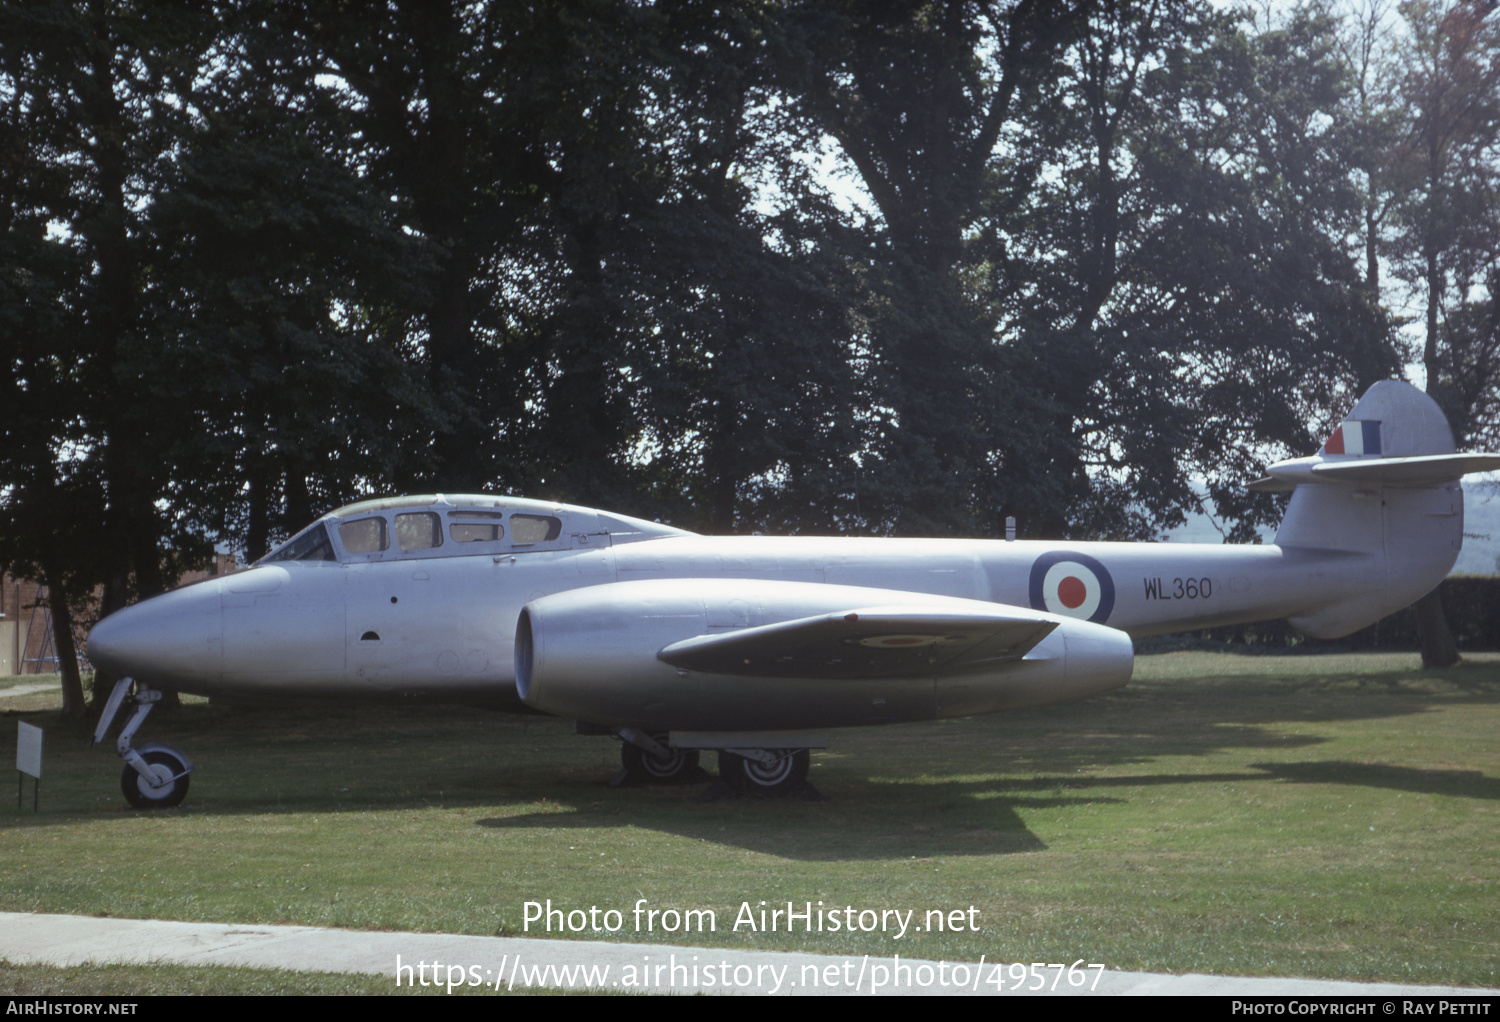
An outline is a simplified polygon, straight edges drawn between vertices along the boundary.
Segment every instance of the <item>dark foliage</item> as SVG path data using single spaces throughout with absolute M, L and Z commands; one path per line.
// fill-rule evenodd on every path
M 1015 514 L 1024 537 L 1139 538 L 1161 532 L 1198 506 L 1198 479 L 1240 539 L 1280 511 L 1243 488 L 1269 457 L 1304 452 L 1355 391 L 1399 369 L 1391 322 L 1365 272 L 1372 191 L 1357 186 L 1394 129 L 1375 129 L 1333 21 L 1313 9 L 1258 26 L 1206 3 L 783 0 L 779 2 L 287 3 L 235 0 L 200 7 L 114 0 L 0 4 L 0 431 L 0 562 L 84 594 L 103 583 L 106 610 L 162 588 L 218 542 L 252 558 L 320 513 L 358 496 L 402 490 L 497 490 L 603 506 L 712 531 L 987 535 Z M 1485 434 L 1494 314 L 1476 299 L 1449 322 L 1450 388 L 1466 395 L 1465 433 Z

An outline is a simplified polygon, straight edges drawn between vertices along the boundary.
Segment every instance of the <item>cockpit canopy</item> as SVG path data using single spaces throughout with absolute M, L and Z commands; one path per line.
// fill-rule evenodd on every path
M 568 505 L 486 495 L 446 496 L 440 494 L 367 500 L 343 507 L 328 514 L 260 560 L 259 564 L 293 561 L 329 561 L 345 563 L 598 546 L 685 533 L 671 527 Z

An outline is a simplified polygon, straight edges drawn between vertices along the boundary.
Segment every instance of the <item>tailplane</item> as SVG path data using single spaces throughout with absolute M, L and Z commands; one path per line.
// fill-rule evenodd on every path
M 1381 381 L 1369 389 L 1316 455 L 1270 465 L 1267 477 L 1250 485 L 1255 490 L 1293 490 L 1293 494 L 1275 543 L 1285 549 L 1351 554 L 1328 569 L 1342 576 L 1351 595 L 1288 619 L 1298 628 L 1316 637 L 1339 637 L 1366 626 L 1422 597 L 1447 575 L 1461 550 L 1463 530 L 1463 494 L 1459 481 L 1466 473 L 1500 468 L 1500 454 L 1456 454 L 1451 431 L 1438 405 L 1419 389 L 1400 381 Z

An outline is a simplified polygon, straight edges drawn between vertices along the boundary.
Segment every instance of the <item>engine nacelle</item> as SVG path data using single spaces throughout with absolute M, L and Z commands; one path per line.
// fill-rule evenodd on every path
M 770 730 L 841 727 L 958 717 L 1080 698 L 1125 685 L 1133 670 L 1133 647 L 1128 635 L 1107 626 L 977 601 L 892 590 L 764 580 L 678 579 L 625 582 L 578 589 L 533 600 L 520 613 L 515 644 L 516 685 L 522 701 L 541 711 L 600 725 L 658 731 Z M 767 677 L 712 673 L 675 667 L 658 659 L 658 651 L 681 640 L 872 606 L 942 609 L 968 613 L 1007 610 L 1057 623 L 1057 627 L 1021 659 L 998 660 L 953 671 L 933 671 L 913 676 L 865 678 Z

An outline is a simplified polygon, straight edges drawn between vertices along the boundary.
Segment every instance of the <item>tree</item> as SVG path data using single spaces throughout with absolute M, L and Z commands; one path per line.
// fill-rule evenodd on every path
M 1384 312 L 1363 290 L 1345 238 L 1358 206 L 1349 182 L 1350 142 L 1341 110 L 1349 86 L 1335 55 L 1331 20 L 1306 10 L 1279 29 L 1254 32 L 1240 18 L 1197 3 L 900 3 L 849 5 L 829 1 L 791 7 L 780 81 L 813 134 L 835 137 L 879 210 L 870 256 L 872 373 L 879 528 L 900 531 L 995 531 L 1007 510 L 1032 524 L 1032 534 L 1127 538 L 1151 535 L 1197 503 L 1190 478 L 1207 475 L 1220 510 L 1242 520 L 1242 532 L 1276 511 L 1243 490 L 1267 444 L 1304 447 L 1312 411 L 1357 380 L 1381 378 L 1396 364 Z
M 992 534 L 1014 513 L 1029 536 L 1150 537 L 1198 505 L 1198 478 L 1241 537 L 1278 510 L 1242 489 L 1269 448 L 1304 448 L 1328 407 L 1397 366 L 1371 253 L 1396 180 L 1374 157 L 1395 136 L 1368 129 L 1370 98 L 1338 52 L 1336 23 L 1314 6 L 1262 26 L 1204 1 L 933 0 L 737 2 L 352 3 L 311 7 L 227 0 L 209 12 L 100 0 L 0 8 L 0 102 L 8 103 L 6 281 L 0 312 L 32 333 L 4 341 L 25 387 L 27 455 L 0 459 L 9 507 L 66 499 L 100 544 L 77 563 L 78 593 L 103 580 L 106 610 L 170 584 L 184 560 L 225 539 L 252 556 L 333 505 L 386 489 L 505 490 L 664 517 L 706 529 Z M 1453 394 L 1485 394 L 1491 307 L 1473 300 L 1443 320 L 1449 379 Z M 832 149 L 870 197 L 868 212 L 845 212 L 809 156 Z M 1489 257 L 1455 256 L 1444 286 L 1479 294 Z
M 424 260 L 421 290 L 410 307 L 420 323 L 420 335 L 408 334 L 434 409 L 423 459 L 403 465 L 402 482 L 461 492 L 496 484 L 513 485 L 525 477 L 526 448 L 514 427 L 525 419 L 537 297 L 526 292 L 531 285 L 545 290 L 556 255 L 531 242 L 544 187 L 556 174 L 538 127 L 551 115 L 548 101 L 570 107 L 566 89 L 545 95 L 553 76 L 581 73 L 559 24 L 572 18 L 550 5 L 472 5 L 444 2 L 352 6 L 276 16 L 277 22 L 305 40 L 309 72 L 343 109 L 344 131 L 362 142 L 353 160 L 376 188 L 391 198 L 398 223 L 418 242 Z
M 47 235 L 46 211 L 66 182 L 37 158 L 24 138 L 28 119 L 18 94 L 0 99 L 0 252 L 0 405 L 6 412 L 0 419 L 0 567 L 16 575 L 46 580 L 59 659 L 65 715 L 80 718 L 86 709 L 72 637 L 72 611 L 91 588 L 89 570 L 98 551 L 96 539 L 103 514 L 88 463 L 79 456 L 87 438 L 79 426 L 86 408 L 78 383 L 84 327 L 72 305 L 87 275 L 77 251 Z
M 181 139 L 145 223 L 156 253 L 147 285 L 159 368 L 150 381 L 160 405 L 181 407 L 197 428 L 173 430 L 170 450 L 175 504 L 206 533 L 230 539 L 252 560 L 326 511 L 412 472 L 419 438 L 441 419 L 419 369 L 407 355 L 415 309 L 426 296 L 424 276 L 431 268 L 421 247 L 399 231 L 389 200 L 357 172 L 360 154 L 344 109 L 313 82 L 317 70 L 304 42 L 254 4 L 225 17 L 211 70 L 193 85 L 193 126 Z
M 971 532 L 982 523 L 995 524 L 999 510 L 990 506 L 995 420 L 1035 438 L 1028 388 L 1010 376 L 992 341 L 1005 289 L 1004 258 L 971 243 L 976 230 L 992 240 L 998 233 L 989 216 L 1013 210 L 1032 186 L 1042 165 L 1034 160 L 1004 158 L 997 148 L 1037 102 L 1057 69 L 1061 52 L 1079 33 L 1079 9 L 1029 1 L 1014 4 L 893 2 L 873 5 L 814 0 L 790 6 L 776 42 L 779 82 L 807 124 L 805 136 L 831 135 L 871 196 L 880 219 L 870 252 L 869 354 L 870 426 L 861 493 L 865 517 L 875 531 L 936 534 Z
M 11 343 L 20 350 L 18 386 L 29 409 L 24 457 L 12 459 L 0 484 L 9 485 L 8 562 L 31 566 L 49 584 L 67 687 L 77 687 L 76 666 L 68 655 L 68 605 L 104 582 L 104 613 L 125 603 L 127 587 L 147 596 L 166 587 L 162 546 L 177 524 L 165 518 L 157 502 L 167 486 L 167 466 L 158 448 L 170 421 L 144 399 L 152 361 L 141 318 L 145 241 L 139 224 L 159 165 L 181 125 L 178 107 L 168 99 L 185 91 L 202 55 L 204 15 L 179 9 L 120 5 L 97 0 L 0 8 L 0 74 L 7 107 L 7 256 L 24 260 L 36 255 L 45 276 L 34 275 L 24 262 L 11 265 L 12 285 L 3 296 L 14 316 L 43 332 Z M 74 332 L 64 342 L 55 328 L 62 324 Z M 38 335 L 48 347 L 26 353 Z M 178 533 L 174 547 L 187 547 L 187 537 Z
M 1422 352 L 1428 391 L 1445 411 L 1460 445 L 1483 433 L 1500 389 L 1500 363 L 1496 363 L 1493 309 L 1497 294 L 1489 287 L 1500 272 L 1500 206 L 1494 198 L 1500 182 L 1500 34 L 1488 4 L 1411 1 L 1400 6 L 1410 37 L 1401 62 L 1398 99 L 1405 116 L 1402 140 L 1392 151 L 1393 172 L 1401 186 L 1398 232 L 1394 248 L 1396 271 L 1423 303 L 1425 333 Z M 1448 666 L 1460 659 L 1435 590 L 1416 605 L 1424 666 Z
M 1139 117 L 1144 129 L 1132 153 L 1138 182 L 1135 208 L 1151 229 L 1131 237 L 1131 260 L 1111 311 L 1115 330 L 1130 338 L 1132 376 L 1116 377 L 1112 392 L 1129 402 L 1141 379 L 1149 381 L 1158 406 L 1147 415 L 1120 416 L 1153 440 L 1158 476 L 1176 485 L 1153 495 L 1158 514 L 1172 513 L 1190 474 L 1205 478 L 1218 512 L 1235 522 L 1229 537 L 1244 542 L 1281 514 L 1275 503 L 1245 492 L 1244 483 L 1258 474 L 1266 449 L 1305 452 L 1340 399 L 1394 373 L 1399 363 L 1388 318 L 1374 294 L 1362 286 L 1355 237 L 1362 206 L 1351 180 L 1359 151 L 1358 123 L 1349 110 L 1351 81 L 1338 49 L 1337 23 L 1314 7 L 1297 10 L 1280 22 L 1258 26 L 1221 16 L 1183 24 L 1160 71 L 1148 75 Z
M 858 515 L 853 478 L 861 439 L 856 417 L 864 383 L 851 341 L 853 310 L 863 291 L 851 265 L 861 240 L 799 157 L 797 137 L 778 109 L 765 42 L 776 26 L 761 5 L 715 6 L 689 3 L 668 6 L 658 27 L 657 61 L 647 77 L 647 138 L 633 158 L 652 188 L 622 191 L 622 215 L 605 237 L 612 239 L 602 284 L 629 318 L 616 378 L 627 381 L 636 449 L 652 454 L 640 471 L 652 497 L 678 521 L 712 531 L 838 531 L 851 527 Z

